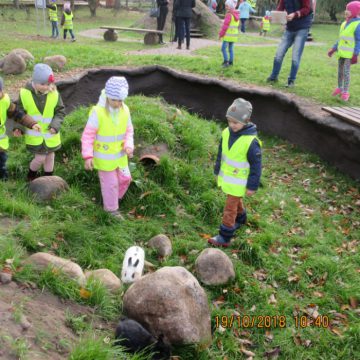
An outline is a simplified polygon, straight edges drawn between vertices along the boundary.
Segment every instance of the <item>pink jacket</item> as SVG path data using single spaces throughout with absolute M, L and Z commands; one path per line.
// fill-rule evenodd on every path
M 98 129 L 98 121 L 97 116 L 95 111 L 92 111 L 90 115 L 84 130 L 81 138 L 82 146 L 82 156 L 84 160 L 88 159 L 93 158 L 93 150 L 94 152 L 93 146 Z M 124 148 L 129 148 L 134 149 L 134 143 L 133 136 L 134 132 L 131 117 L 129 116 L 126 130 L 124 144 Z
M 233 9 L 231 9 L 231 10 L 227 12 L 221 29 L 219 33 L 219 37 L 221 38 L 225 36 L 227 30 L 230 24 L 232 16 L 234 16 L 235 20 L 239 21 L 239 13 L 237 10 Z

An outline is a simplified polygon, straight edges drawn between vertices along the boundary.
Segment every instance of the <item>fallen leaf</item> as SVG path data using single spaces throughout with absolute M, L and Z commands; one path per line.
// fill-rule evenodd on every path
M 80 288 L 79 293 L 81 298 L 86 299 L 87 299 L 91 296 L 91 292 L 87 290 L 84 288 Z
M 237 339 L 238 342 L 243 345 L 247 345 L 251 346 L 253 345 L 252 341 L 251 341 L 247 339 Z
M 330 331 L 336 335 L 342 338 L 343 336 L 341 330 L 338 328 L 334 328 L 330 327 Z
M 199 233 L 200 237 L 202 237 L 202 238 L 207 240 L 211 238 L 212 236 L 213 235 L 203 233 Z
M 270 358 L 276 359 L 279 355 L 281 352 L 280 348 L 278 345 L 277 347 L 271 350 L 265 352 L 264 355 L 266 357 L 269 359 Z
M 271 342 L 273 340 L 274 336 L 271 332 L 267 330 L 266 332 L 265 330 L 265 337 L 266 341 Z
M 354 309 L 356 309 L 358 307 L 359 303 L 358 299 L 354 297 L 350 297 L 349 300 L 350 306 Z
M 309 268 L 310 269 L 306 269 L 306 272 L 309 276 L 313 276 L 313 273 L 311 269 Z
M 290 276 L 289 275 L 288 280 L 291 284 L 293 282 L 295 283 L 299 282 L 300 278 L 300 276 L 298 275 L 292 275 L 294 276 Z
M 222 351 L 223 349 L 223 347 L 221 339 L 218 339 L 217 341 L 217 345 L 218 349 Z
M 139 198 L 140 200 L 152 193 L 152 191 L 148 191 L 144 192 L 143 194 L 141 194 Z
M 260 270 L 256 270 L 253 274 L 254 278 L 255 278 L 260 281 L 265 281 L 267 278 L 267 274 L 266 270 L 262 269 L 258 269 Z
M 313 295 L 320 298 L 324 297 L 324 293 L 319 291 L 315 291 L 314 290 Z
M 273 305 L 277 304 L 277 301 L 275 297 L 275 294 L 271 294 L 269 299 L 268 302 L 270 304 L 275 304 Z
M 243 347 L 240 348 L 240 349 L 242 353 L 248 356 L 254 357 L 256 354 L 251 351 L 248 350 Z

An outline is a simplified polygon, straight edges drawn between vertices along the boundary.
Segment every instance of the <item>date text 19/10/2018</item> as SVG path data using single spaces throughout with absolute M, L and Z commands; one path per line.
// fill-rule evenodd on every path
M 316 318 L 312 318 L 304 315 L 302 316 L 295 316 L 291 317 L 291 321 L 284 315 L 231 315 L 227 316 L 225 315 L 221 316 L 216 314 L 215 319 L 215 324 L 216 328 L 222 327 L 223 328 L 231 328 L 235 327 L 240 328 L 285 328 L 288 326 L 293 324 L 297 328 L 303 328 L 310 327 L 327 328 L 330 323 L 330 318 L 326 315 L 320 315 Z

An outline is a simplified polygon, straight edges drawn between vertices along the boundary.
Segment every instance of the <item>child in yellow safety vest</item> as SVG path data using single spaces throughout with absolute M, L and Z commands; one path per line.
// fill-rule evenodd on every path
M 331 57 L 336 51 L 338 58 L 338 87 L 333 91 L 332 95 L 335 96 L 340 95 L 342 100 L 348 101 L 350 96 L 349 90 L 350 84 L 350 66 L 357 63 L 360 50 L 360 1 L 353 1 L 347 4 L 345 13 L 346 19 L 340 26 L 339 40 L 328 52 L 328 56 Z
M 7 152 L 9 145 L 9 138 L 6 132 L 6 123 L 8 117 L 12 117 L 15 121 L 24 126 L 30 129 L 39 130 L 40 128 L 36 121 L 31 118 L 18 109 L 17 105 L 11 101 L 9 96 L 4 90 L 4 83 L 2 78 L 0 76 L 0 180 L 5 181 L 8 179 L 8 174 L 6 166 L 6 162 L 8 157 Z M 17 129 L 14 129 L 14 136 L 20 136 L 21 132 Z
M 99 103 L 91 109 L 87 123 L 81 138 L 82 146 L 82 156 L 85 161 L 85 169 L 90 170 L 97 169 L 99 176 L 104 210 L 119 219 L 123 219 L 119 209 L 119 200 L 123 198 L 131 182 L 131 176 L 127 160 L 133 156 L 134 145 L 133 134 L 134 133 L 129 110 L 124 101 L 128 94 L 128 83 L 124 77 L 112 77 L 106 82 L 105 89 L 105 94 L 106 98 L 100 96 Z
M 53 72 L 50 66 L 39 63 L 34 66 L 32 81 L 28 83 L 25 87 L 20 89 L 19 104 L 19 109 L 23 111 L 34 119 L 40 125 L 40 129 L 26 129 L 25 136 L 25 141 L 27 149 L 35 155 L 30 164 L 27 177 L 29 182 L 39 177 L 39 170 L 43 167 L 45 176 L 49 176 L 53 175 L 54 168 L 55 152 L 61 148 L 61 144 L 60 129 L 65 116 L 65 109 L 61 97 L 56 88 Z
M 58 23 L 58 18 L 57 9 L 56 0 L 52 0 L 49 2 L 51 3 L 45 6 L 49 9 L 49 19 L 51 23 L 52 27 L 52 38 L 56 38 L 59 36 Z
M 66 7 L 63 13 L 61 21 L 61 26 L 63 26 L 63 37 L 65 41 L 67 36 L 67 32 L 68 30 L 71 36 L 71 40 L 72 42 L 76 41 L 73 31 L 73 14 L 71 10 L 71 8 Z
M 219 234 L 209 239 L 208 242 L 215 246 L 228 247 L 233 236 L 236 230 L 246 223 L 247 216 L 243 201 L 244 196 L 251 196 L 255 193 L 259 186 L 261 174 L 261 141 L 258 139 L 256 126 L 250 122 L 252 111 L 252 107 L 251 103 L 241 98 L 237 98 L 227 110 L 226 117 L 229 125 L 222 133 L 222 137 L 220 143 L 216 162 L 214 172 L 217 177 L 217 181 L 218 185 L 227 196 L 220 227 Z
M 234 57 L 233 49 L 234 43 L 238 40 L 239 26 L 239 12 L 235 10 L 236 1 L 232 0 L 227 0 L 225 3 L 226 13 L 222 27 L 219 33 L 219 39 L 223 40 L 221 49 L 223 56 L 223 62 L 222 67 L 228 67 L 233 65 Z M 227 47 L 229 50 L 229 58 L 227 52 Z
M 262 19 L 260 26 L 260 36 L 264 34 L 265 37 L 270 30 L 270 11 L 266 11 L 265 15 Z

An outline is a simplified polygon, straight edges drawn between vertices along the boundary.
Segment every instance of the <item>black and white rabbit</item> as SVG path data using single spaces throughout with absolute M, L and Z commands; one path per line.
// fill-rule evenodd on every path
M 126 252 L 124 257 L 121 275 L 121 279 L 123 283 L 131 283 L 135 281 L 141 277 L 143 272 L 145 256 L 144 251 L 141 247 L 137 246 L 133 246 L 128 248 Z

